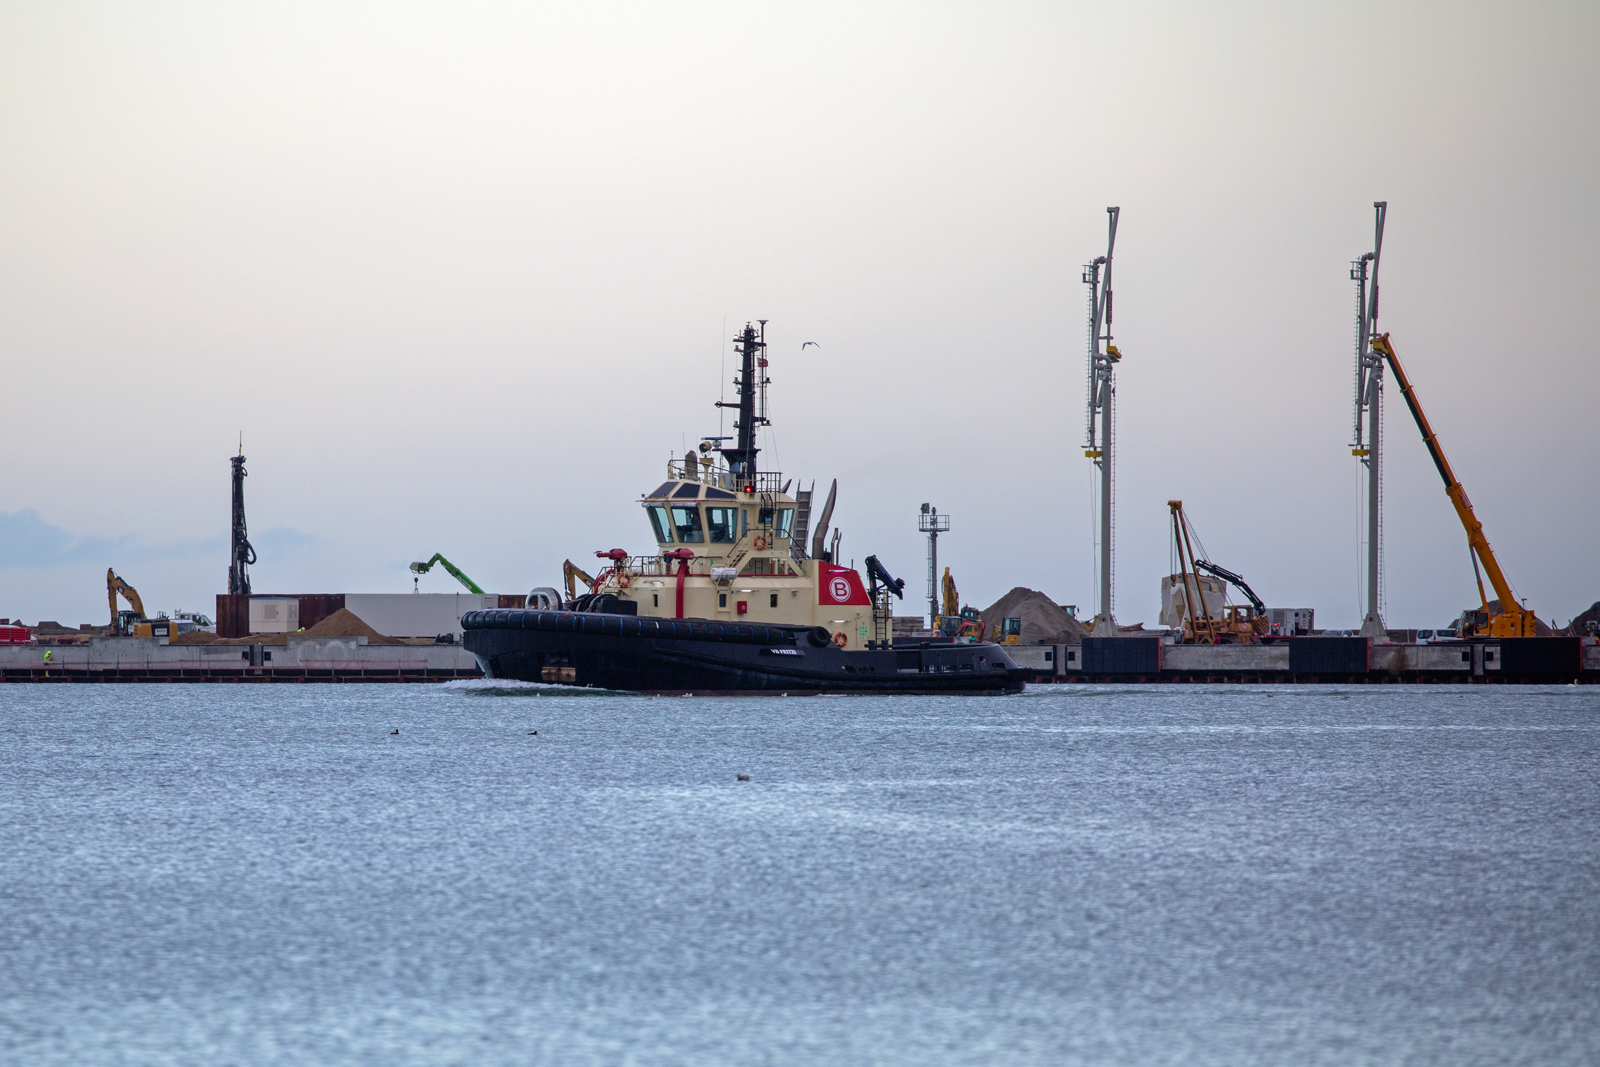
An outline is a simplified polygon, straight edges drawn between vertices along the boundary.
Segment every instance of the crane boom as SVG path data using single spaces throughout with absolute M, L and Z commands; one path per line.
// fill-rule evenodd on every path
M 431 559 L 425 562 L 414 562 L 409 566 L 412 572 L 419 575 L 427 573 L 435 563 L 440 565 L 474 594 L 483 595 L 485 591 L 476 584 L 463 572 L 437 552 Z
M 1204 570 L 1221 579 L 1232 584 L 1242 591 L 1250 602 L 1258 616 L 1267 616 L 1267 610 L 1263 601 L 1257 596 L 1240 575 L 1204 559 L 1196 559 L 1192 562 L 1197 569 Z
M 1472 553 L 1482 565 L 1499 600 L 1501 611 L 1489 619 L 1489 635 L 1500 637 L 1535 636 L 1534 614 L 1519 603 L 1495 556 L 1463 486 L 1453 471 L 1389 340 L 1386 333 L 1371 339 L 1370 344 L 1389 364 L 1436 468 L 1445 484 L 1446 490 L 1465 529 Z

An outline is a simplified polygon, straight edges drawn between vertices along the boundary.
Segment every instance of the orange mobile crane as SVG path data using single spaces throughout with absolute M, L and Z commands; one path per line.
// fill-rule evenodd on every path
M 1370 339 L 1371 348 L 1389 363 L 1430 455 L 1445 484 L 1447 492 L 1466 531 L 1482 606 L 1475 620 L 1464 631 L 1494 637 L 1531 637 L 1536 635 L 1535 613 L 1519 603 L 1492 550 L 1463 486 L 1454 473 L 1389 340 L 1386 333 Z M 1499 600 L 1500 610 L 1497 614 L 1490 611 L 1479 566 L 1480 561 Z

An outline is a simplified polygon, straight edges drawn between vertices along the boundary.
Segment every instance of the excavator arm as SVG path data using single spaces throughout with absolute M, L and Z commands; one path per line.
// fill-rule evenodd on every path
M 1499 600 L 1502 612 L 1490 619 L 1490 636 L 1534 636 L 1536 632 L 1533 612 L 1520 605 L 1494 554 L 1463 486 L 1453 471 L 1389 340 L 1386 333 L 1370 340 L 1371 347 L 1389 363 L 1403 396 L 1424 440 L 1425 445 L 1446 487 L 1446 491 L 1466 532 L 1472 553 L 1482 565 Z M 1484 599 L 1480 580 L 1480 599 Z
M 108 567 L 107 576 L 107 587 L 111 621 L 114 627 L 119 623 L 117 601 L 119 592 L 128 603 L 131 609 L 142 619 L 146 617 L 145 610 L 138 592 L 130 585 L 114 574 L 114 569 Z
M 577 599 L 576 580 L 581 580 L 590 587 L 591 592 L 598 586 L 598 580 L 592 577 L 574 564 L 569 560 L 565 560 L 563 565 L 564 580 L 568 601 Z
M 1194 560 L 1194 566 L 1198 569 L 1203 570 L 1235 586 L 1242 591 L 1252 605 L 1256 615 L 1264 616 L 1268 613 L 1263 602 L 1246 583 L 1241 576 L 1206 560 Z
M 431 559 L 425 562 L 414 562 L 410 564 L 410 570 L 414 573 L 419 575 L 428 573 L 432 566 L 436 563 L 440 565 L 474 594 L 482 595 L 486 592 L 472 581 L 468 576 L 440 554 L 436 553 Z

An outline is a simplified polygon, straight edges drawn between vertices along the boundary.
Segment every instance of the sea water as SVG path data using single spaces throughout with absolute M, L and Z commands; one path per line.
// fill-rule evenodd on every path
M 1018 697 L 650 698 L 548 687 L 455 683 L 441 686 L 241 685 L 0 686 L 0 1055 L 5 1064 L 1487 1064 L 1600 1063 L 1600 687 L 1033 687 Z

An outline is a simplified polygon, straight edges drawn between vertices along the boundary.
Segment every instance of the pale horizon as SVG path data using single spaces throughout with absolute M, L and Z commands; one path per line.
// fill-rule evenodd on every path
M 1510 580 L 1542 620 L 1563 624 L 1600 598 L 1596 339 L 1587 318 L 1600 288 L 1600 11 L 1590 5 L 1355 6 L 1334 12 L 1261 5 L 816 6 L 788 12 L 735 5 L 402 6 L 6 5 L 0 8 L 0 331 L 9 458 L 0 477 L 0 617 L 105 624 L 107 566 L 138 588 L 149 611 L 212 610 L 228 569 L 229 462 L 243 438 L 255 592 L 410 592 L 408 563 L 441 552 L 493 593 L 558 584 L 564 557 L 590 569 L 596 548 L 654 549 L 637 497 L 659 483 L 667 459 L 719 427 L 714 401 L 733 370 L 730 338 L 747 320 L 768 319 L 774 421 L 760 463 L 823 490 L 836 477 L 845 560 L 877 554 L 908 589 L 897 615 L 925 610 L 921 502 L 953 517 L 940 547 L 966 601 L 982 609 L 1019 584 L 1093 614 L 1093 464 L 1083 456 L 1085 263 L 1105 251 L 1106 206 L 1121 207 L 1115 272 L 1118 391 L 1115 615 L 1154 627 L 1169 556 L 1168 499 L 1182 498 L 1214 561 L 1242 574 L 1271 607 L 1314 607 L 1319 628 L 1360 625 L 1359 466 L 1350 453 L 1354 297 L 1348 264 L 1372 247 L 1372 201 L 1388 201 L 1380 329 L 1389 332 Z M 1442 626 L 1477 599 L 1465 536 L 1394 385 L 1386 389 L 1385 620 L 1392 628 Z M 418 583 L 424 593 L 461 589 L 438 568 Z

